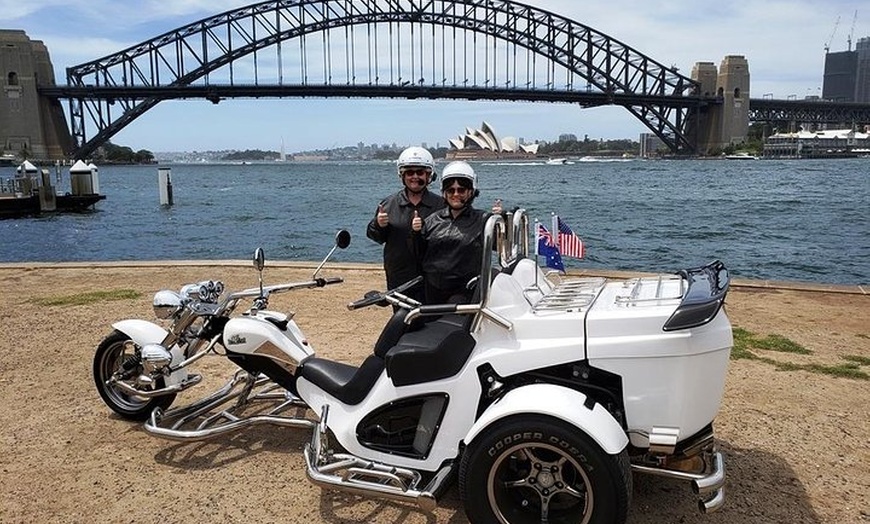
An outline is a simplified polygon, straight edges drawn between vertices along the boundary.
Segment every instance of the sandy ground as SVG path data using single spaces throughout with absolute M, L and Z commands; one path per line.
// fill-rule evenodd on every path
M 255 275 L 250 267 L 174 267 L 0 268 L 0 522 L 127 522 L 134 523 L 194 522 L 467 523 L 454 486 L 432 515 L 411 506 L 322 490 L 306 481 L 301 450 L 310 436 L 301 430 L 260 427 L 205 443 L 176 443 L 148 436 L 139 425 L 117 418 L 101 401 L 91 380 L 93 351 L 117 319 L 132 318 L 153 319 L 150 303 L 155 290 L 210 278 L 223 280 L 231 290 L 255 285 Z M 630 523 L 870 523 L 870 382 L 803 371 L 780 371 L 765 361 L 732 360 L 724 403 L 714 426 L 727 463 L 726 506 L 714 515 L 700 515 L 688 484 L 635 474 L 634 498 L 629 519 Z M 808 355 L 762 353 L 783 362 L 837 365 L 845 354 L 870 357 L 870 295 L 753 289 L 737 287 L 728 296 L 727 311 L 734 324 L 758 335 L 781 334 L 813 351 Z M 273 309 L 297 311 L 296 319 L 321 355 L 357 364 L 368 353 L 389 313 L 377 307 L 348 313 L 344 304 L 381 285 L 382 273 L 373 270 L 331 269 L 324 274 L 344 276 L 345 284 L 282 295 L 272 300 Z M 117 288 L 140 291 L 143 297 L 81 306 L 39 306 L 36 300 Z M 226 379 L 226 363 L 218 359 L 196 366 L 208 379 L 175 402 L 191 399 Z M 266 267 L 266 283 L 307 279 L 310 270 Z

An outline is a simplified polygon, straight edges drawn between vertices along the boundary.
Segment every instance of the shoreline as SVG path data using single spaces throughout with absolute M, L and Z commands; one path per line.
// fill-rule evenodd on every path
M 114 268 L 193 267 L 238 267 L 251 266 L 251 261 L 234 259 L 224 260 L 169 260 L 147 261 L 33 262 L 22 262 L 0 263 L 0 270 L 61 269 Z M 870 294 L 870 284 L 850 285 L 795 281 L 785 281 L 739 278 L 732 278 L 731 286 L 737 288 L 779 290 L 865 295 Z M 566 276 L 573 277 L 600 277 L 622 279 L 645 276 L 653 276 L 660 273 L 636 271 L 591 269 L 575 269 L 567 271 Z M 324 266 L 331 269 L 348 270 L 383 271 L 381 264 L 373 263 L 328 263 Z M 314 269 L 321 263 L 310 261 L 277 261 L 267 261 L 267 267 L 274 268 Z

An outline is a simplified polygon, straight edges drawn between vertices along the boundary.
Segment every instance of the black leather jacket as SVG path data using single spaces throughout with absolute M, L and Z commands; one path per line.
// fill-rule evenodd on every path
M 427 303 L 435 303 L 443 301 L 429 295 L 433 294 L 442 299 L 454 295 L 465 294 L 468 281 L 480 273 L 482 259 L 484 226 L 490 213 L 469 206 L 465 208 L 459 216 L 453 218 L 449 208 L 442 209 L 425 220 L 423 229 L 419 235 L 419 249 L 422 255 L 422 268 L 427 288 Z M 434 293 L 429 293 L 428 288 L 434 288 Z
M 420 275 L 421 271 L 421 257 L 417 250 L 418 248 L 413 239 L 411 224 L 415 209 L 425 223 L 427 217 L 444 207 L 445 203 L 442 197 L 428 191 L 424 192 L 420 203 L 416 207 L 408 200 L 405 188 L 388 197 L 381 203 L 389 217 L 388 225 L 381 229 L 377 222 L 377 210 L 374 218 L 369 222 L 366 232 L 367 237 L 384 246 L 384 266 L 388 288 L 394 288 Z

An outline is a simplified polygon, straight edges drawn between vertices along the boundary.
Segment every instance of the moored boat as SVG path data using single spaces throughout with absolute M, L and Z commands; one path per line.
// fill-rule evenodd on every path
M 51 177 L 47 169 L 41 170 L 27 160 L 17 169 L 14 177 L 0 181 L 0 218 L 10 218 L 36 215 L 52 212 L 82 212 L 93 208 L 97 202 L 107 197 L 98 193 L 99 188 L 95 166 L 87 166 L 82 162 L 78 163 L 70 170 L 72 193 L 58 194 L 51 182 Z

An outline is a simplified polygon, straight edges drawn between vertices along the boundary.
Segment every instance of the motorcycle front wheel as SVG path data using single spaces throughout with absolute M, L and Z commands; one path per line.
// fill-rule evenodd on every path
M 95 355 L 93 365 L 93 375 L 96 387 L 103 401 L 116 413 L 125 419 L 143 421 L 149 417 L 154 408 L 167 409 L 175 399 L 176 394 L 169 394 L 154 398 L 150 398 L 130 394 L 113 385 L 107 383 L 114 373 L 122 368 L 124 362 L 129 362 L 128 366 L 133 366 L 126 373 L 131 379 L 128 383 L 137 378 L 142 372 L 142 367 L 139 361 L 135 346 L 130 337 L 120 331 L 114 330 L 98 346 Z M 164 386 L 162 377 L 154 383 L 155 388 L 159 388 Z
M 464 503 L 466 513 L 472 523 L 533 524 L 542 522 L 572 524 L 623 523 L 626 519 L 632 488 L 629 458 L 625 449 L 619 455 L 608 455 L 590 438 L 564 421 L 541 415 L 519 415 L 495 423 L 475 439 L 463 456 L 459 473 L 460 496 Z

